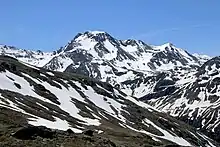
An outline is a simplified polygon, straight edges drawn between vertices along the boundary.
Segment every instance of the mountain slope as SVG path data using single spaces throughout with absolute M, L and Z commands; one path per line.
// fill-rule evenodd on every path
M 185 74 L 182 78 L 177 81 L 171 78 L 170 78 L 173 82 L 170 87 L 167 83 L 164 83 L 166 87 L 162 87 L 157 91 L 142 97 L 141 100 L 145 101 L 150 103 L 157 108 L 174 116 L 190 124 L 206 133 L 208 135 L 219 141 L 220 140 L 219 135 L 219 130 L 220 124 L 219 113 L 220 101 L 219 103 L 220 95 L 220 57 L 215 57 L 205 63 L 196 71 Z M 172 90 L 168 95 L 160 95 L 167 90 L 168 85 Z M 178 85 L 179 82 L 182 85 Z
M 189 126 L 167 115 L 156 110 L 150 106 L 126 95 L 119 90 L 106 83 L 75 74 L 55 72 L 22 63 L 10 57 L 0 56 L 0 108 L 1 112 L 0 123 L 1 127 L 0 132 L 1 136 L 12 128 L 16 128 L 16 126 L 26 126 L 27 124 L 36 126 L 43 125 L 55 129 L 65 130 L 69 128 L 75 132 L 80 133 L 86 129 L 91 129 L 96 130 L 108 138 L 115 141 L 116 146 L 145 146 L 158 146 L 172 144 L 178 144 L 182 146 L 215 146 L 219 145 L 201 133 Z M 130 138 L 130 141 L 126 140 L 122 134 Z M 118 135 L 117 139 L 112 136 Z M 4 115 L 9 113 L 14 115 L 6 115 Z M 5 128 L 6 132 L 2 132 Z M 140 137 L 142 141 L 138 140 Z

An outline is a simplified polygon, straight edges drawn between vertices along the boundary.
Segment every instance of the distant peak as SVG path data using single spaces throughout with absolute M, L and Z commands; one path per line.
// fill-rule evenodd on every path
M 189 53 L 187 51 L 181 48 L 176 47 L 174 44 L 170 43 L 165 43 L 165 44 L 158 46 L 152 46 L 153 48 L 161 51 L 177 52 L 179 52 L 179 53 L 187 55 Z
M 111 36 L 111 35 L 106 32 L 102 31 L 87 31 L 83 33 L 79 33 L 74 37 L 74 41 L 78 42 L 79 41 L 83 40 L 90 39 L 94 40 L 98 42 L 102 42 L 106 40 L 117 40 Z
M 83 35 L 87 35 L 88 37 L 97 36 L 110 36 L 107 32 L 103 31 L 87 31 L 83 33 Z
M 80 37 L 81 35 L 81 37 L 84 36 L 91 37 L 99 35 L 105 35 L 109 34 L 103 31 L 84 31 L 86 32 L 78 33 L 74 38 L 74 40 Z
M 173 43 L 166 43 L 162 45 L 162 48 L 167 49 L 172 49 L 179 50 L 183 50 L 186 51 L 184 49 L 176 47 Z
M 213 57 L 203 54 L 193 53 L 195 54 L 191 54 L 194 56 L 200 59 L 205 59 L 209 60 Z
M 129 39 L 125 40 L 120 40 L 120 42 L 126 45 L 134 45 L 138 42 L 136 40 L 132 39 Z
M 220 61 L 220 56 L 217 56 L 212 58 L 209 60 Z
M 94 35 L 101 34 L 106 34 L 106 32 L 102 31 L 86 31 L 89 32 L 89 33 Z
M 14 46 L 11 46 L 3 44 L 0 44 L 0 48 L 10 49 L 8 48 L 13 49 L 18 49 Z
M 174 47 L 174 45 L 173 44 L 168 42 L 168 43 L 163 44 L 162 46 L 169 47 Z

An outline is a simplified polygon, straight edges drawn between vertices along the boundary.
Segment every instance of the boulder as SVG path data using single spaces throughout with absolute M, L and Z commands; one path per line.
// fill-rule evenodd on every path
M 38 136 L 43 138 L 47 138 L 51 139 L 54 138 L 55 132 L 48 128 L 43 126 L 29 126 L 22 128 L 13 134 L 12 136 L 18 139 L 25 140 L 32 140 L 36 138 Z
M 87 130 L 83 132 L 85 133 L 84 134 L 88 136 L 93 136 L 94 131 L 92 130 Z

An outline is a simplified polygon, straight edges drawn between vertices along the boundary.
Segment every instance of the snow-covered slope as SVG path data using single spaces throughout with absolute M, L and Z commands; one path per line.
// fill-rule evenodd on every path
M 199 60 L 202 64 L 211 59 L 213 57 L 211 57 L 207 55 L 205 55 L 194 53 L 193 56 L 195 56 L 198 60 L 199 58 Z
M 148 141 L 143 144 L 157 145 L 176 144 L 183 146 L 216 146 L 218 144 L 193 128 L 165 114 L 160 112 L 152 107 L 131 97 L 112 87 L 110 84 L 102 82 L 79 75 L 67 73 L 63 73 L 46 70 L 42 68 L 34 67 L 30 65 L 21 63 L 15 59 L 4 56 L 0 56 L 0 110 L 12 110 L 23 114 L 22 117 L 26 119 L 28 124 L 35 125 L 42 125 L 51 128 L 65 130 L 69 128 L 76 132 L 81 133 L 84 129 L 92 128 L 95 130 L 104 131 L 105 137 L 108 133 L 112 134 L 120 132 L 126 133 L 127 135 L 144 134 Z M 8 115 L 3 121 L 10 119 L 10 122 L 17 123 L 15 118 L 9 118 L 15 115 Z M 0 119 L 1 124 L 3 119 Z
M 216 57 L 206 62 L 200 67 L 199 67 L 197 71 L 192 71 L 179 77 L 178 79 L 173 76 L 167 76 L 161 79 L 156 82 L 158 85 L 156 89 L 154 86 L 154 92 L 148 94 L 142 97 L 141 100 L 146 101 L 150 103 L 157 108 L 172 115 L 173 116 L 177 117 L 203 131 L 210 136 L 217 140 L 220 140 L 219 136 L 220 120 L 219 110 L 220 106 L 220 57 Z M 167 77 L 170 77 L 168 82 L 164 78 L 168 79 Z
M 4 45 L 0 45 L 0 55 L 7 55 L 15 58 L 26 63 L 37 66 L 41 67 L 45 65 L 47 63 L 55 56 L 55 51 L 54 53 L 50 52 L 43 52 L 39 50 L 35 51 L 27 50 L 23 49 L 19 49 L 15 47 L 11 46 Z

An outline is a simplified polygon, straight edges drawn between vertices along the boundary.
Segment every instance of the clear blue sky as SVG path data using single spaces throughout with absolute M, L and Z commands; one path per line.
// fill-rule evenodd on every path
M 3 44 L 13 45 L 21 48 L 34 49 L 41 49 L 45 51 L 55 50 L 64 45 L 70 40 L 79 32 L 83 32 L 87 30 L 103 30 L 108 32 L 115 37 L 119 39 L 124 39 L 131 38 L 140 39 L 148 43 L 158 45 L 168 42 L 171 42 L 177 46 L 186 49 L 192 53 L 197 52 L 212 55 L 210 56 L 220 55 L 220 0 L 1 0 L 0 9 L 0 43 Z

